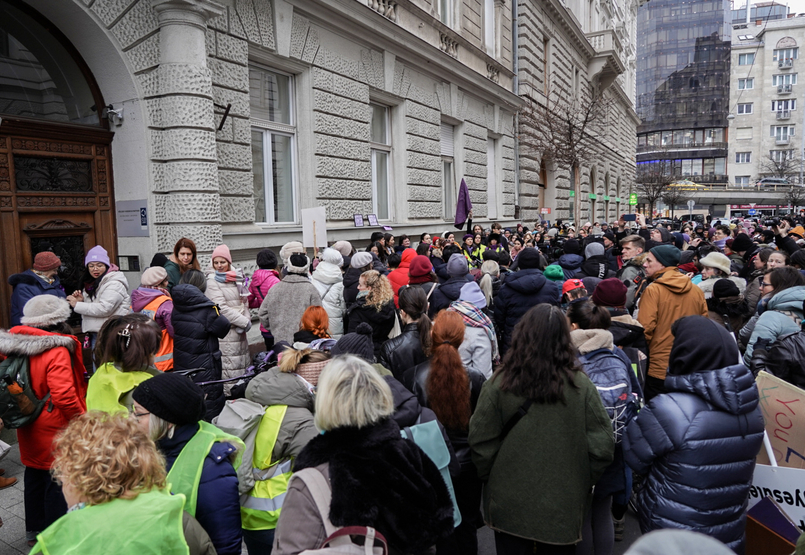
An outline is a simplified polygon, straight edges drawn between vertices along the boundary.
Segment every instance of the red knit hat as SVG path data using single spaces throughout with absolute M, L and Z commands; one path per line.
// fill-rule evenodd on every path
M 409 265 L 409 276 L 414 277 L 420 277 L 428 275 L 432 270 L 432 265 L 428 257 L 423 255 L 416 255 L 411 261 Z
M 598 306 L 609 307 L 624 307 L 626 303 L 627 286 L 622 281 L 617 278 L 609 278 L 603 280 L 596 286 L 591 298 L 594 304 Z
M 37 254 L 34 259 L 33 270 L 41 272 L 49 271 L 60 267 L 61 263 L 60 258 L 50 251 L 45 251 Z

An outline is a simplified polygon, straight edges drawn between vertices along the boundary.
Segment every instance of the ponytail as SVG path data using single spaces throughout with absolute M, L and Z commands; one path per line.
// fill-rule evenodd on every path
M 432 334 L 432 356 L 426 383 L 426 390 L 430 407 L 444 426 L 448 429 L 467 431 L 471 414 L 469 377 L 457 349 L 464 340 L 464 320 L 458 313 L 450 311 L 441 311 L 434 322 Z
M 404 311 L 410 318 L 416 322 L 418 329 L 421 348 L 426 355 L 430 354 L 431 340 L 431 322 L 427 314 L 428 300 L 423 288 L 416 286 L 407 286 L 400 288 L 398 297 L 400 309 Z

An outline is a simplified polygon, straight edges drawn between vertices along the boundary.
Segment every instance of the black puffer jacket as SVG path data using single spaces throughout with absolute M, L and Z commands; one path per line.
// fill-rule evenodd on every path
M 448 308 L 451 303 L 459 299 L 461 288 L 472 278 L 470 274 L 465 275 L 467 276 L 451 277 L 443 283 L 432 293 L 429 301 L 430 305 L 429 310 L 429 316 L 434 319 L 440 310 Z
M 415 323 L 411 323 L 404 326 L 400 335 L 384 342 L 380 350 L 380 356 L 379 361 L 385 368 L 389 369 L 397 380 L 401 380 L 405 371 L 428 359 L 421 346 L 418 325 Z
M 586 277 L 593 277 L 601 279 L 606 279 L 611 277 L 615 277 L 616 272 L 612 271 L 609 267 L 609 262 L 605 255 L 595 255 L 585 260 L 581 265 L 578 272 L 573 276 L 577 279 L 582 279 Z
M 768 340 L 762 339 L 756 343 L 752 358 L 752 371 L 756 376 L 762 369 L 800 388 L 805 388 L 805 331 L 800 331 L 782 336 L 768 346 Z
M 748 368 L 742 364 L 728 365 L 738 359 L 738 351 L 734 340 L 721 326 L 701 316 L 690 316 L 677 321 L 673 327 L 675 339 L 664 384 L 669 393 L 656 396 L 627 427 L 623 442 L 623 450 L 627 464 L 640 474 L 649 474 L 637 499 L 641 532 L 664 528 L 690 529 L 716 538 L 738 553 L 743 553 L 747 500 L 755 466 L 755 459 L 763 440 L 764 422 L 754 379 Z
M 360 269 L 349 267 L 344 274 L 343 281 L 344 288 L 343 293 L 347 309 L 348 309 L 355 304 L 358 292 L 358 286 L 360 275 L 364 272 Z
M 230 321 L 219 313 L 217 306 L 196 287 L 189 284 L 179 284 L 172 289 L 173 309 L 171 320 L 174 328 L 174 371 L 192 370 L 204 367 L 203 371 L 191 373 L 191 377 L 196 383 L 217 380 L 222 378 L 222 363 L 218 340 L 225 337 L 230 332 Z M 206 410 L 205 419 L 209 421 L 220 413 L 225 401 L 222 383 L 202 387 L 206 395 Z
M 529 309 L 541 303 L 546 303 L 559 306 L 561 302 L 561 287 L 556 283 L 548 281 L 539 269 L 527 269 L 508 275 L 495 300 L 494 317 L 495 326 L 500 336 L 500 355 L 504 355 L 509 346 L 515 325 Z
M 389 334 L 394 326 L 394 319 L 397 317 L 393 300 L 388 301 L 386 304 L 382 305 L 379 312 L 375 307 L 366 305 L 365 297 L 357 300 L 355 304 L 347 311 L 348 319 L 348 327 L 346 331 L 348 333 L 356 332 L 360 323 L 364 322 L 368 324 L 372 327 L 372 338 L 374 345 L 374 350 L 375 360 L 379 360 L 381 346 L 388 338 Z

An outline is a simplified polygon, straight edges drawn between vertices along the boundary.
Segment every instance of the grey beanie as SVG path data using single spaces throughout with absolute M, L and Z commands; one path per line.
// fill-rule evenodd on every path
M 591 242 L 586 246 L 585 251 L 585 258 L 589 259 L 594 256 L 599 256 L 604 255 L 605 251 L 603 244 L 596 242 Z
M 467 258 L 463 254 L 455 253 L 450 258 L 447 263 L 447 274 L 452 277 L 461 277 L 466 275 L 469 271 Z
M 25 304 L 23 308 L 23 315 L 20 320 L 23 325 L 39 328 L 45 328 L 65 321 L 71 316 L 71 309 L 69 304 L 66 299 L 48 294 L 42 294 L 30 298 Z
M 372 264 L 373 260 L 372 254 L 369 252 L 357 252 L 351 257 L 350 265 L 352 268 L 359 269 L 363 268 L 368 265 Z

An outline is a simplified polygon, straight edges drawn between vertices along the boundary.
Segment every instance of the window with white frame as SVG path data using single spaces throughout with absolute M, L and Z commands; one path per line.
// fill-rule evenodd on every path
M 785 100 L 773 100 L 771 103 L 772 111 L 787 111 L 796 109 L 796 99 L 787 99 Z
M 778 140 L 786 140 L 794 136 L 795 127 L 792 125 L 788 126 L 771 126 L 771 136 Z
M 776 163 L 781 163 L 794 158 L 794 149 L 788 149 L 786 150 L 770 150 L 770 156 L 771 160 Z
M 293 77 L 268 68 L 251 66 L 249 70 L 251 119 L 255 209 L 256 222 L 275 224 L 297 222 L 296 207 L 297 199 L 295 167 L 296 152 L 296 132 L 293 102 Z
M 797 85 L 797 73 L 792 73 L 790 74 L 783 74 L 773 75 L 772 80 L 772 86 L 787 85 Z
M 735 184 L 738 185 L 749 185 L 751 176 L 736 176 L 735 179 Z
M 736 152 L 736 163 L 750 163 L 751 161 L 751 152 Z
M 438 8 L 438 13 L 440 21 L 445 25 L 452 28 L 454 23 L 455 0 L 436 0 L 436 4 Z
M 755 53 L 747 53 L 743 54 L 739 54 L 738 59 L 738 65 L 751 65 L 754 61 L 755 57 Z
M 454 126 L 446 123 L 441 123 L 441 136 L 440 145 L 442 161 L 442 182 L 443 204 L 443 214 L 445 219 L 449 220 L 454 219 L 457 199 L 455 172 L 454 149 L 454 136 L 455 130 Z
M 782 49 L 775 49 L 773 52 L 773 61 L 786 60 L 793 60 L 798 58 L 798 47 Z
M 754 78 L 744 78 L 742 79 L 738 79 L 738 89 L 743 90 L 754 89 Z
M 753 113 L 753 103 L 739 103 L 737 106 L 737 113 L 740 115 L 747 115 Z
M 493 138 L 489 137 L 487 141 L 487 217 L 491 219 L 497 218 L 497 184 L 498 180 L 496 159 L 497 155 L 497 140 Z
M 387 220 L 391 219 L 390 202 L 390 183 L 391 141 L 389 108 L 376 104 L 370 104 L 371 110 L 371 135 L 370 139 L 372 175 L 372 193 L 373 211 L 377 216 L 379 220 Z

